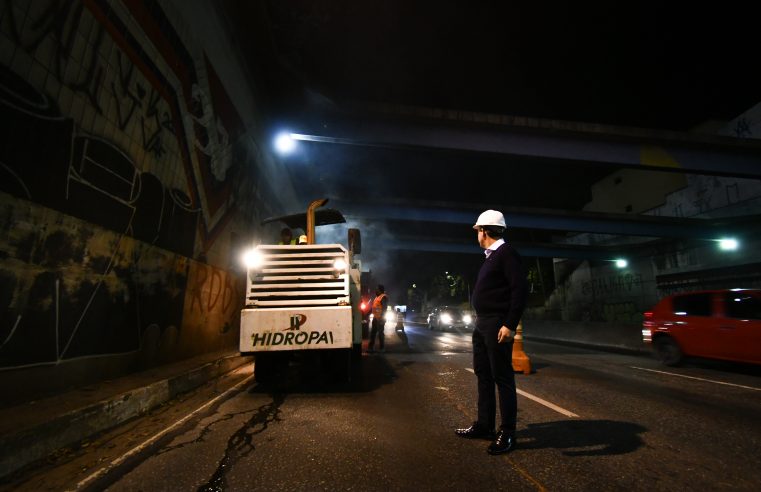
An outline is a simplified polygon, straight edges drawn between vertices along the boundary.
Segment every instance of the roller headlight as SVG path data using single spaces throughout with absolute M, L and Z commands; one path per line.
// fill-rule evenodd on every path
M 341 271 L 345 271 L 347 265 L 344 259 L 340 258 L 334 261 L 333 267 L 337 270 Z
M 258 250 L 253 249 L 246 251 L 243 255 L 242 260 L 244 265 L 249 269 L 253 269 L 257 268 L 261 266 L 263 262 L 263 256 Z

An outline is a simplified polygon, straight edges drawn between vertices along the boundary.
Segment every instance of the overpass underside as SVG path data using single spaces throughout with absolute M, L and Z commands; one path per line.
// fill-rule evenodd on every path
M 371 147 L 436 152 L 457 152 L 465 156 L 490 154 L 510 158 L 530 158 L 540 167 L 546 162 L 558 166 L 573 166 L 583 161 L 615 169 L 628 168 L 657 171 L 761 179 L 761 142 L 727 137 L 516 117 L 467 112 L 385 105 L 362 105 L 349 112 L 330 112 L 319 114 L 312 122 L 295 126 L 292 135 L 296 140 L 331 146 Z M 526 256 L 591 259 L 609 259 L 613 256 L 647 254 L 665 240 L 709 241 L 724 237 L 753 237 L 757 234 L 761 217 L 755 215 L 716 219 L 591 212 L 531 207 L 517 207 L 508 203 L 471 204 L 437 203 L 407 199 L 390 199 L 381 203 L 342 198 L 332 202 L 348 219 L 376 223 L 402 223 L 447 224 L 469 226 L 482 209 L 499 207 L 507 215 L 509 228 L 554 232 L 542 235 L 542 240 L 513 240 Z M 476 248 L 472 242 L 459 242 L 426 233 L 422 235 L 391 236 L 380 243 L 383 248 L 471 254 Z M 576 233 L 594 233 L 603 245 L 575 244 L 567 236 Z

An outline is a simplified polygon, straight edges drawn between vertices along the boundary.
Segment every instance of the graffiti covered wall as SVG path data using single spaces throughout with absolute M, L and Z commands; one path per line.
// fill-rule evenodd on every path
M 0 352 L 4 368 L 59 362 L 88 356 L 138 352 L 157 363 L 198 352 L 198 347 L 216 350 L 235 344 L 243 289 L 240 276 L 210 266 L 121 234 L 96 227 L 67 215 L 36 205 L 19 206 L 10 194 L 0 193 L 2 220 L 0 224 L 0 250 L 7 254 L 1 271 L 0 308 L 5 315 L 0 326 Z
M 252 116 L 239 114 L 201 41 L 191 37 L 175 14 L 171 21 L 159 1 L 108 1 L 4 0 L 0 5 L 0 120 L 4 121 L 0 154 L 0 279 L 0 370 L 48 364 L 110 354 L 140 353 L 146 366 L 235 345 L 242 298 L 242 273 L 233 267 L 234 246 L 258 233 L 250 218 L 270 215 L 283 206 L 268 199 L 278 194 L 257 180 L 263 157 L 251 150 L 253 139 L 243 122 Z
M 556 260 L 554 266 L 557 287 L 543 307 L 529 310 L 528 315 L 532 318 L 580 322 L 593 321 L 613 323 L 640 323 L 643 312 L 652 308 L 663 296 L 681 292 L 727 288 L 757 288 L 761 283 L 761 252 L 756 234 L 749 233 L 741 237 L 741 247 L 734 251 L 721 251 L 714 238 L 708 237 L 702 240 L 675 239 L 653 243 L 629 260 L 630 266 L 623 270 L 615 269 L 613 262 Z M 678 217 L 745 217 L 750 224 L 761 210 L 761 181 L 742 178 L 687 175 L 687 187 L 666 195 L 664 205 L 646 212 L 652 215 Z M 615 245 L 616 237 L 603 234 L 582 233 L 569 238 L 570 243 Z M 608 192 L 613 193 L 615 189 L 609 187 Z
M 572 269 L 571 273 L 564 281 L 560 282 L 543 307 L 527 309 L 527 318 L 569 321 L 621 323 L 619 324 L 641 323 L 642 312 L 655 302 L 655 281 L 648 262 L 644 261 L 635 262 L 627 268 L 622 270 L 615 267 L 612 262 L 595 262 L 583 261 Z

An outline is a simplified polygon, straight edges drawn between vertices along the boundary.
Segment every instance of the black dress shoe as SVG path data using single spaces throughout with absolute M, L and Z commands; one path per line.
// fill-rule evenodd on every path
M 460 437 L 472 439 L 495 439 L 495 432 L 492 430 L 488 430 L 478 425 L 475 421 L 471 426 L 467 428 L 463 428 L 455 429 L 455 433 Z
M 487 452 L 492 455 L 497 455 L 506 453 L 510 451 L 514 448 L 515 439 L 514 432 L 510 432 L 503 430 L 499 430 L 495 440 L 487 447 Z

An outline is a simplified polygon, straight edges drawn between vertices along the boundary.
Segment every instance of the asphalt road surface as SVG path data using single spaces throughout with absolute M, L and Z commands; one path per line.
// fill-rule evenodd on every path
M 29 490 L 193 491 L 198 490 L 725 490 L 759 490 L 761 486 L 761 375 L 759 369 L 696 361 L 679 368 L 664 368 L 648 357 L 615 354 L 536 342 L 524 344 L 535 370 L 531 375 L 516 374 L 519 407 L 517 449 L 508 455 L 491 456 L 486 453 L 488 442 L 456 438 L 452 429 L 470 424 L 475 414 L 476 386 L 471 367 L 470 331 L 433 332 L 422 326 L 408 325 L 403 336 L 388 325 L 385 353 L 363 355 L 362 382 L 354 386 L 329 383 L 306 362 L 291 364 L 287 378 L 277 387 L 263 387 L 253 382 L 250 367 L 231 374 L 76 449 L 65 450 L 41 468 L 31 470 L 4 489 Z

